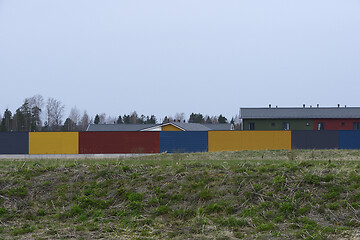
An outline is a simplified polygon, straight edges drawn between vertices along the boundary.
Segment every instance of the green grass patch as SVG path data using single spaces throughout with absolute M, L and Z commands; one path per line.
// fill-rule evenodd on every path
M 276 151 L 251 151 L 212 153 L 174 154 L 163 154 L 123 158 L 103 159 L 13 160 L 0 160 L 0 237 L 6 239 L 90 239 L 94 238 L 111 239 L 251 239 L 352 239 L 359 226 L 359 222 L 355 214 L 360 209 L 360 151 L 336 150 L 303 150 L 289 151 L 280 150 Z

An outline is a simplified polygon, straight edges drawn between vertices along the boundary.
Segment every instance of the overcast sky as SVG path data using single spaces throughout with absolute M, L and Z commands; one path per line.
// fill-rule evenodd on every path
M 184 0 L 51 0 L 0 0 L 0 111 L 2 115 L 7 106 L 13 113 L 23 102 L 24 98 L 37 94 L 58 99 L 66 105 L 66 116 L 74 105 L 82 111 L 86 109 L 92 118 L 98 112 L 113 116 L 128 114 L 135 110 L 140 114 L 155 114 L 158 119 L 183 111 L 188 117 L 191 112 L 213 115 L 222 114 L 229 118 L 236 115 L 241 107 L 263 107 L 269 104 L 281 106 L 297 106 L 308 105 L 333 106 L 339 104 L 350 106 L 360 106 L 360 0 L 354 0 Z

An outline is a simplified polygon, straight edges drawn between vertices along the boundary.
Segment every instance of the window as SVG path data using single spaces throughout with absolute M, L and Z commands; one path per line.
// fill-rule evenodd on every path
M 290 130 L 290 123 L 288 122 L 283 122 L 283 130 Z
M 255 123 L 254 122 L 250 122 L 249 125 L 249 130 L 255 130 Z
M 324 123 L 323 122 L 319 122 L 318 125 L 318 130 L 324 130 Z
M 275 123 L 271 123 L 271 126 L 274 127 L 275 125 Z
M 341 126 L 345 126 L 345 122 L 343 122 L 342 121 Z
M 360 122 L 354 122 L 353 125 L 353 130 L 360 130 Z
M 308 122 L 307 121 L 306 126 L 310 126 L 310 123 Z

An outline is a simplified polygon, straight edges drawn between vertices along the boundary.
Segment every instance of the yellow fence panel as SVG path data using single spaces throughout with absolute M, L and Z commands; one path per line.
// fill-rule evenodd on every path
M 226 151 L 258 150 L 272 150 L 291 149 L 291 131 L 209 131 L 208 136 L 209 152 Z
M 29 154 L 78 154 L 79 150 L 78 144 L 79 142 L 78 132 L 29 132 Z

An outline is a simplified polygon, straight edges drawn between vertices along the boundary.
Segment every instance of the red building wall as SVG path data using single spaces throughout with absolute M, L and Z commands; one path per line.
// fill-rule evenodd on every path
M 318 123 L 324 123 L 324 130 L 353 130 L 353 123 L 356 122 L 360 122 L 360 119 L 314 119 L 314 130 L 318 130 Z

